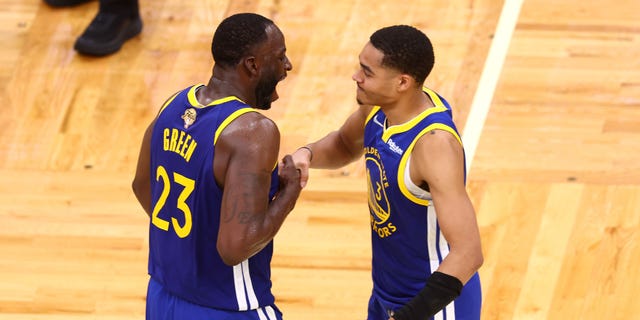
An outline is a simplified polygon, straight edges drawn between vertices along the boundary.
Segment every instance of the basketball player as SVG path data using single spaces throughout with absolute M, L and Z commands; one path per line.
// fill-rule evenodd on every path
M 434 63 L 433 48 L 427 36 L 413 27 L 401 25 L 382 28 L 374 33 L 359 55 L 360 68 L 352 77 L 357 85 L 357 102 L 361 105 L 340 128 L 321 139 L 297 150 L 293 155 L 296 166 L 302 170 L 302 185 L 307 182 L 309 168 L 338 168 L 358 159 L 364 154 L 369 192 L 369 202 L 372 244 L 372 269 L 373 289 L 368 308 L 368 320 L 388 320 L 429 319 L 435 315 L 435 319 L 480 319 L 481 289 L 477 271 L 483 262 L 479 232 L 473 206 L 465 189 L 465 163 L 463 147 L 454 123 L 449 103 L 435 92 L 422 86 Z
M 282 319 L 281 313 L 275 305 L 271 290 L 270 265 L 273 248 L 272 239 L 294 206 L 300 191 L 300 173 L 295 169 L 291 156 L 284 157 L 281 171 L 277 168 L 280 137 L 276 124 L 253 108 L 268 109 L 277 98 L 276 86 L 293 67 L 287 57 L 283 34 L 271 20 L 256 14 L 245 13 L 231 16 L 221 22 L 214 34 L 211 48 L 214 61 L 213 73 L 207 85 L 194 85 L 178 92 L 166 101 L 158 115 L 145 132 L 133 185 L 134 194 L 150 218 L 149 247 L 149 280 L 146 314 L 148 319 Z

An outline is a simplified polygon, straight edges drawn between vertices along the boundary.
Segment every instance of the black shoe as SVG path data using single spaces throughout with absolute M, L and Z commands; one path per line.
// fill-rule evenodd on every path
M 44 0 L 44 2 L 53 7 L 66 7 L 73 6 L 87 2 L 92 1 L 90 0 Z
M 105 56 L 116 52 L 120 49 L 124 42 L 140 33 L 142 29 L 142 22 L 139 16 L 131 17 L 127 15 L 102 12 L 99 12 L 82 34 L 75 42 L 74 49 L 83 54 L 95 56 Z

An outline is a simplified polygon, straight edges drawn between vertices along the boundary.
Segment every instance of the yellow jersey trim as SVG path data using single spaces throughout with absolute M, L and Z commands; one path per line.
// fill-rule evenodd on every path
M 196 90 L 204 85 L 202 84 L 198 84 L 200 85 L 195 85 L 190 88 L 187 94 L 187 97 L 189 102 L 192 107 L 197 108 L 202 108 L 216 105 L 224 103 L 229 101 L 236 100 L 237 100 L 244 103 L 243 101 L 235 96 L 230 96 L 218 99 L 215 100 L 206 105 L 206 106 L 199 103 L 196 97 Z
M 257 112 L 257 111 L 251 108 L 247 107 L 248 108 L 243 108 L 236 111 L 229 115 L 220 125 L 217 129 L 215 133 L 214 140 L 214 145 L 215 145 L 222 131 L 234 120 L 243 114 L 250 112 Z M 223 100 L 231 97 L 227 97 L 227 98 L 220 99 L 218 100 Z M 234 99 L 229 99 L 232 100 Z M 225 100 L 228 101 L 230 100 Z
M 370 112 L 367 116 L 365 121 L 365 125 L 369 122 L 376 112 L 377 113 L 380 109 L 380 107 L 378 106 L 374 106 Z
M 462 145 L 461 139 L 454 129 L 447 125 L 440 123 L 435 123 L 428 126 L 419 133 L 414 139 L 403 155 L 398 168 L 397 177 L 398 184 L 401 191 L 404 196 L 411 201 L 421 205 L 428 206 L 432 203 L 426 199 L 421 199 L 412 194 L 406 187 L 405 179 L 405 175 L 406 165 L 414 147 L 418 139 L 428 132 L 434 130 L 442 130 L 451 133 L 458 141 Z
M 158 114 L 162 113 L 165 109 L 177 96 L 180 92 L 176 92 L 168 99 L 165 102 L 160 109 L 158 113 Z
M 435 106 L 427 109 L 414 118 L 407 122 L 402 124 L 389 127 L 385 129 L 382 136 L 382 141 L 387 142 L 392 135 L 410 130 L 414 126 L 425 118 L 434 113 L 447 111 L 446 107 L 442 101 L 436 93 L 426 87 L 423 87 L 423 91 L 430 97 Z

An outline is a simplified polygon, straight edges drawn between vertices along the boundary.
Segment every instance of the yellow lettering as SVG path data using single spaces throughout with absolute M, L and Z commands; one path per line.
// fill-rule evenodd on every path
M 185 157 L 185 152 L 188 146 L 189 140 L 191 140 L 191 136 L 187 134 L 185 138 L 183 144 L 182 142 L 182 147 L 180 149 L 180 154 L 184 159 Z
M 381 158 L 379 156 L 378 150 L 372 147 L 365 147 L 365 152 L 366 154 L 370 154 L 376 156 L 377 158 Z
M 171 137 L 170 146 L 169 150 L 175 152 L 176 148 L 177 141 L 178 137 L 178 130 L 174 128 L 172 131 Z
M 378 226 L 372 218 L 372 228 L 373 232 L 377 234 L 380 238 L 385 238 L 390 236 L 397 231 L 397 227 L 390 222 L 385 226 Z
M 184 157 L 187 162 L 189 162 L 191 157 L 194 152 L 197 145 L 197 143 L 195 140 L 191 140 L 191 142 L 185 156 Z
M 163 131 L 163 150 L 165 151 L 169 150 L 169 138 L 170 132 L 168 128 L 165 128 Z
M 174 151 L 179 154 L 180 154 L 181 146 L 182 146 L 184 142 L 184 138 L 185 132 L 180 130 L 180 133 L 175 150 Z
M 178 154 L 188 162 L 189 162 L 197 146 L 197 142 L 193 138 L 192 136 L 181 130 L 175 129 L 165 128 L 163 131 L 163 151 L 169 151 L 174 152 Z

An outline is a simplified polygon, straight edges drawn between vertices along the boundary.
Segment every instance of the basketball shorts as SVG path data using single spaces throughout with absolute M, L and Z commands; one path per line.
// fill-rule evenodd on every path
M 479 275 L 476 273 L 465 285 L 462 290 L 461 295 L 451 304 L 446 307 L 440 312 L 430 319 L 437 320 L 480 320 L 482 297 Z M 368 316 L 367 320 L 388 320 L 392 310 L 385 306 L 385 303 L 376 298 L 375 293 L 372 293 L 368 307 Z M 391 308 L 395 310 L 399 309 L 402 305 L 393 305 Z
M 180 298 L 166 291 L 160 283 L 151 278 L 149 281 L 146 303 L 146 320 L 185 320 L 183 319 L 195 320 L 213 319 L 220 320 L 282 320 L 282 313 L 274 305 L 246 311 L 235 311 L 215 309 L 195 304 Z

